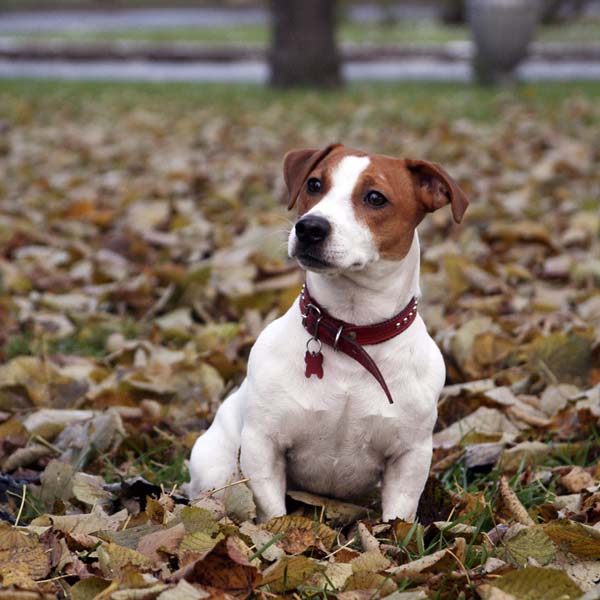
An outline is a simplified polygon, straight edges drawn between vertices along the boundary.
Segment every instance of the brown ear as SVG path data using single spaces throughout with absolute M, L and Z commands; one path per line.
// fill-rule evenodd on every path
M 313 148 L 294 150 L 287 152 L 284 158 L 283 169 L 285 182 L 289 193 L 288 210 L 291 210 L 295 204 L 299 193 L 310 173 L 322 159 L 330 153 L 335 148 L 342 144 L 331 144 L 321 150 Z
M 432 212 L 450 203 L 454 220 L 459 224 L 468 206 L 469 201 L 465 193 L 443 168 L 437 164 L 421 160 L 405 159 L 405 163 L 413 177 L 417 197 L 427 212 Z

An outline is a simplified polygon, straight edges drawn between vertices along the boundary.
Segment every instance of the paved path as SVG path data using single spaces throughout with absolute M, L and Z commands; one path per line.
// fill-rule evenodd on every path
M 249 61 L 229 63 L 199 62 L 178 63 L 159 61 L 83 61 L 73 62 L 57 60 L 53 61 L 20 61 L 0 60 L 0 78 L 33 78 L 75 80 L 138 81 L 176 81 L 242 83 L 265 83 L 268 78 L 268 69 L 265 61 Z M 346 79 L 352 81 L 387 81 L 410 80 L 435 81 L 455 81 L 464 82 L 470 80 L 470 68 L 467 61 L 451 63 L 432 60 L 415 59 L 395 62 L 386 61 L 350 62 L 345 64 L 343 70 Z M 521 66 L 518 72 L 522 79 L 528 81 L 548 80 L 546 81 L 600 80 L 600 63 L 559 63 L 540 61 L 528 61 Z
M 269 12 L 263 8 L 218 8 L 198 7 L 196 8 L 172 8 L 105 10 L 4 11 L 0 11 L 0 33 L 12 33 L 37 31 L 47 33 L 73 30 L 86 31 L 93 31 L 135 29 L 161 29 L 175 27 L 210 27 L 265 24 L 269 19 Z M 424 3 L 415 1 L 390 6 L 387 10 L 380 6 L 368 5 L 354 5 L 345 12 L 350 20 L 361 22 L 386 21 L 390 18 L 414 20 L 439 18 L 439 5 Z M 600 1 L 589 3 L 584 16 L 600 17 Z

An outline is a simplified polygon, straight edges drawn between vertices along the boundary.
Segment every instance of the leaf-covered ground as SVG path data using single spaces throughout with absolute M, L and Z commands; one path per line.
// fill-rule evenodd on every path
M 275 93 L 253 88 L 4 83 L 0 89 L 0 568 L 1 598 L 155 599 L 336 597 L 343 600 L 442 598 L 537 599 L 580 598 L 600 581 L 600 248 L 600 85 L 550 85 L 495 93 L 443 86 L 356 87 L 345 93 Z M 185 494 L 188 450 L 210 421 L 221 399 L 242 380 L 249 349 L 264 325 L 281 314 L 297 295 L 303 276 L 285 257 L 285 233 L 292 217 L 285 212 L 280 163 L 286 149 L 338 140 L 368 150 L 432 159 L 446 166 L 473 198 L 463 226 L 454 226 L 447 211 L 438 212 L 421 226 L 423 315 L 445 356 L 449 380 L 440 400 L 431 478 L 420 505 L 420 524 L 380 523 L 377 491 L 358 506 L 291 492 L 288 517 L 257 525 L 251 496 L 244 481 L 191 503 Z

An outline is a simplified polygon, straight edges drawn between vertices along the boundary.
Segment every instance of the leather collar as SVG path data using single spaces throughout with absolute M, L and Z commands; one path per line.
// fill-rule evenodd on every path
M 345 322 L 330 315 L 310 294 L 308 288 L 305 284 L 300 295 L 299 303 L 303 326 L 312 337 L 307 341 L 307 351 L 305 359 L 307 365 L 306 376 L 317 375 L 320 379 L 323 375 L 321 345 L 325 344 L 349 356 L 355 360 L 374 376 L 384 391 L 390 403 L 394 402 L 384 378 L 376 364 L 362 346 L 382 343 L 395 337 L 407 329 L 413 322 L 416 317 L 418 301 L 414 296 L 405 308 L 392 318 L 380 323 L 372 325 L 357 325 Z M 318 350 L 311 350 L 311 341 L 315 344 Z

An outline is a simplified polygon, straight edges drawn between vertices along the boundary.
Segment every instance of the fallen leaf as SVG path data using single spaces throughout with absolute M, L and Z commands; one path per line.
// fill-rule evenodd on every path
M 588 559 L 600 559 L 600 531 L 592 527 L 564 519 L 561 519 L 552 521 L 544 526 L 544 530 L 548 537 L 563 550 Z
M 0 521 L 0 573 L 3 585 L 7 587 L 13 585 L 27 589 L 35 588 L 34 581 L 44 578 L 50 571 L 50 563 L 48 555 L 45 549 L 38 541 L 34 535 L 27 535 L 13 528 L 4 522 Z
M 314 521 L 305 517 L 293 515 L 286 515 L 286 516 L 274 518 L 264 524 L 263 527 L 273 534 L 283 534 L 282 539 L 278 543 L 283 549 L 289 552 L 295 553 L 304 551 L 308 547 L 322 543 L 325 549 L 330 550 L 336 538 L 335 531 L 321 523 L 315 525 Z
M 289 557 L 283 557 L 264 571 L 263 574 L 262 585 L 268 585 L 269 592 L 275 593 L 284 593 L 295 589 L 300 585 L 308 580 L 308 578 L 318 572 L 323 572 L 326 568 L 315 560 L 302 555 Z
M 234 538 L 229 537 L 219 542 L 205 557 L 197 560 L 183 569 L 177 576 L 189 582 L 217 588 L 237 598 L 247 598 L 262 581 L 262 577 L 257 569 L 249 563 L 245 556 L 236 545 Z
M 158 553 L 163 550 L 174 555 L 185 535 L 185 528 L 181 523 L 172 527 L 162 529 L 148 534 L 141 538 L 136 550 L 156 563 L 165 559 Z
M 581 598 L 582 593 L 572 580 L 563 572 L 552 569 L 528 566 L 524 569 L 511 572 L 495 580 L 491 585 L 519 599 L 528 600 L 568 600 Z
M 534 526 L 521 530 L 508 540 L 505 540 L 505 545 L 508 556 L 512 561 L 521 566 L 525 566 L 529 563 L 529 559 L 534 559 L 536 563 L 542 566 L 546 565 L 552 561 L 556 554 L 556 547 L 541 526 Z

